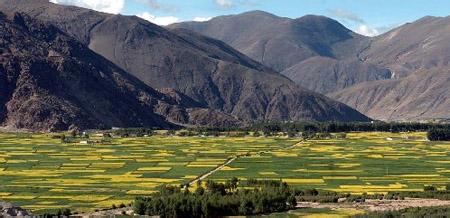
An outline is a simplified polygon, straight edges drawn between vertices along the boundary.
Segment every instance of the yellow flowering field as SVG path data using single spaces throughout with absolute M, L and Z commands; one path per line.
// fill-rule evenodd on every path
M 0 200 L 12 202 L 38 213 L 53 209 L 68 208 L 75 212 L 81 212 L 90 208 L 108 208 L 113 205 L 128 204 L 137 196 L 153 194 L 162 184 L 178 185 L 187 183 L 224 163 L 231 157 L 242 154 L 256 154 L 262 150 L 272 150 L 290 146 L 298 142 L 298 140 L 283 138 L 255 138 L 251 137 L 239 138 L 166 137 L 162 136 L 135 138 L 114 138 L 110 143 L 100 144 L 61 143 L 60 139 L 53 138 L 51 134 L 29 134 L 25 137 L 19 134 L 5 133 L 0 133 L 0 191 Z M 223 170 L 234 171 L 246 170 L 244 168 L 223 167 Z

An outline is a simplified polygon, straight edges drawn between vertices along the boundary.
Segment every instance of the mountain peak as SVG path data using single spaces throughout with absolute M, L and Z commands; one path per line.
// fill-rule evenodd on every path
M 342 29 L 349 30 L 346 27 L 337 21 L 331 18 L 325 16 L 319 15 L 305 15 L 305 16 L 295 19 L 295 23 L 300 23 L 303 25 L 312 25 L 312 24 L 320 26 L 326 26 L 331 27 L 333 26 Z
M 263 16 L 268 17 L 277 18 L 279 17 L 275 15 L 265 11 L 259 10 L 253 10 L 255 11 L 250 11 L 239 14 L 238 16 Z

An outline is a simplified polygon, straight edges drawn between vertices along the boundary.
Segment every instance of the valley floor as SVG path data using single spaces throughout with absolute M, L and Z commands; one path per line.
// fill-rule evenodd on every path
M 347 133 L 345 138 L 302 141 L 298 138 L 276 137 L 187 137 L 158 135 L 149 137 L 114 138 L 104 141 L 101 134 L 94 133 L 87 139 L 82 139 L 69 143 L 63 143 L 56 134 L 0 133 L 0 200 L 12 202 L 30 210 L 35 214 L 62 208 L 69 208 L 74 212 L 89 212 L 131 203 L 135 197 L 149 195 L 156 192 L 161 184 L 180 186 L 191 183 L 191 188 L 195 189 L 197 179 L 221 181 L 234 177 L 244 180 L 251 178 L 281 180 L 298 189 L 315 189 L 342 193 L 363 194 L 384 194 L 388 192 L 396 192 L 423 191 L 424 185 L 433 185 L 442 191 L 450 181 L 450 142 L 431 142 L 426 140 L 425 133 L 392 133 L 370 132 L 368 133 Z M 410 200 L 390 202 L 368 201 L 366 203 L 345 205 L 317 204 L 301 205 L 320 209 L 324 207 L 340 209 L 400 208 L 404 205 L 437 206 L 447 202 L 428 200 Z

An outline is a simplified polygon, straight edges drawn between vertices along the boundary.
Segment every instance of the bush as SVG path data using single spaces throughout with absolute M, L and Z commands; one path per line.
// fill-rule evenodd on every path
M 428 131 L 428 139 L 431 141 L 450 141 L 450 129 L 439 129 L 435 128 Z
M 71 210 L 67 208 L 63 209 L 59 209 L 57 213 L 58 218 L 59 217 L 63 216 L 68 217 L 71 215 L 72 215 Z
M 437 188 L 433 186 L 425 186 L 424 189 L 425 192 L 432 192 L 437 191 Z

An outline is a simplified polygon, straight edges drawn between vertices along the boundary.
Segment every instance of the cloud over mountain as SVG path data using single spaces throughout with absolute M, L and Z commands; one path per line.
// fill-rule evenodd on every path
M 120 13 L 123 9 L 125 4 L 125 0 L 50 0 L 50 2 L 58 4 L 71 5 L 73 5 L 92 9 L 103 12 L 116 14 Z

